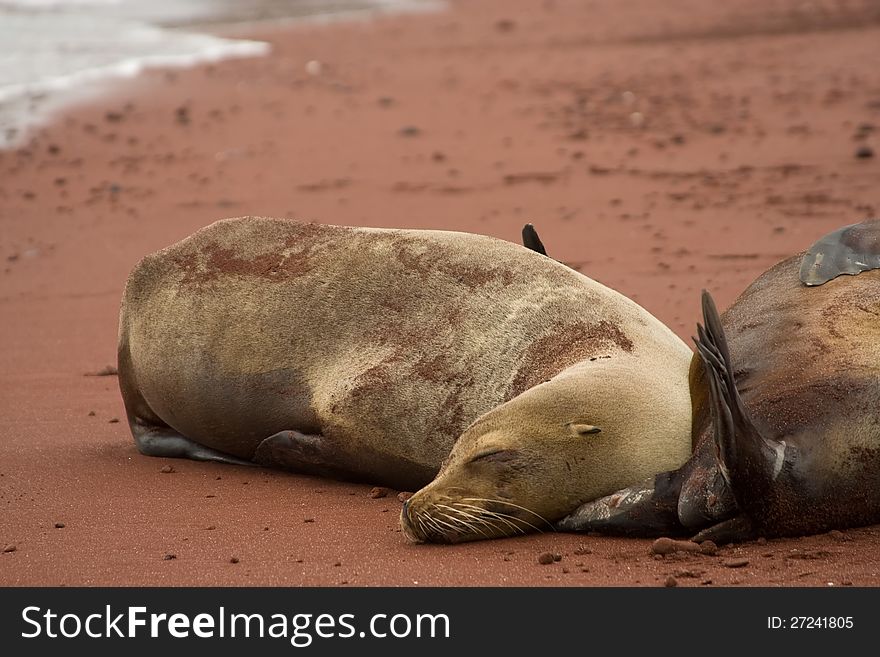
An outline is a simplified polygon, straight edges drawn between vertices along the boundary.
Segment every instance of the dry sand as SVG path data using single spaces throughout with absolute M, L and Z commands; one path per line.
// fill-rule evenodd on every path
M 125 276 L 139 258 L 219 218 L 254 213 L 342 224 L 468 230 L 516 241 L 523 222 L 535 222 L 551 254 L 638 301 L 687 340 L 695 329 L 700 288 L 709 288 L 724 308 L 762 271 L 833 229 L 877 214 L 880 203 L 880 159 L 856 156 L 880 148 L 880 2 L 741 0 L 720 3 L 689 0 L 573 1 L 471 0 L 444 13 L 250 33 L 273 43 L 273 55 L 177 72 L 152 72 L 87 106 L 69 110 L 18 149 L 0 153 L 0 547 L 0 585 L 663 585 L 673 579 L 680 585 L 880 585 L 880 527 L 820 536 L 722 547 L 717 556 L 688 553 L 654 558 L 649 541 L 554 533 L 449 547 L 407 545 L 397 527 L 397 496 L 372 499 L 369 486 L 211 464 L 147 458 L 135 452 L 114 376 L 84 376 L 114 362 L 118 304 Z M 548 552 L 562 557 L 543 566 L 538 557 Z M 321 62 L 318 76 L 306 71 L 309 61 Z

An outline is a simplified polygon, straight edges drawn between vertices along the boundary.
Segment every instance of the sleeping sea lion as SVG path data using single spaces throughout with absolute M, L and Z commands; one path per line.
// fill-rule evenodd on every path
M 682 464 L 690 453 L 690 400 L 686 377 L 691 351 L 671 331 L 630 299 L 558 263 L 517 245 L 488 237 L 457 232 L 340 227 L 262 218 L 235 218 L 214 223 L 176 244 L 144 258 L 131 272 L 122 301 L 119 336 L 119 381 L 133 437 L 141 453 L 275 467 L 420 491 L 404 507 L 402 522 L 406 535 L 414 541 L 456 541 L 499 536 L 546 528 L 584 502 Z

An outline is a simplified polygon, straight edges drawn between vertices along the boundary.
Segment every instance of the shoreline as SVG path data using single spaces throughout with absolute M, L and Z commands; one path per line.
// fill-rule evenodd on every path
M 220 12 L 210 20 L 200 19 L 177 24 L 164 25 L 160 22 L 137 22 L 123 15 L 121 26 L 131 27 L 137 25 L 140 29 L 189 42 L 192 52 L 183 53 L 147 52 L 95 66 L 16 85 L 0 87 L 0 151 L 22 146 L 33 131 L 50 123 L 56 115 L 85 104 L 100 102 L 100 97 L 117 85 L 137 78 L 145 72 L 177 70 L 215 64 L 230 59 L 267 56 L 269 52 L 269 44 L 246 36 L 255 33 L 274 33 L 342 22 L 379 20 L 388 16 L 437 12 L 447 7 L 443 0 L 372 0 L 373 5 L 345 7 L 345 3 L 323 10 L 303 8 L 307 12 L 266 18 L 242 19 Z M 89 18 L 74 7 L 58 13 L 37 8 L 19 10 L 22 16 L 69 16 L 75 18 Z M 7 9 L 15 15 L 14 6 Z
M 811 245 L 822 234 L 880 211 L 878 158 L 855 157 L 859 148 L 880 148 L 880 83 L 873 62 L 880 26 L 816 32 L 800 3 L 740 0 L 718 7 L 687 0 L 670 0 L 660 13 L 652 1 L 594 3 L 469 0 L 437 13 L 252 32 L 273 45 L 270 55 L 171 71 L 149 71 L 90 102 L 66 109 L 19 147 L 0 152 L 0 368 L 8 374 L 0 382 L 0 544 L 17 548 L 0 554 L 0 585 L 441 586 L 659 586 L 674 577 L 679 586 L 879 586 L 880 528 L 720 547 L 721 558 L 699 555 L 653 559 L 648 540 L 550 533 L 454 546 L 413 546 L 398 533 L 398 497 L 369 498 L 369 487 L 277 472 L 140 456 L 132 443 L 114 376 L 85 376 L 115 362 L 118 303 L 127 274 L 139 259 L 224 216 L 269 215 L 338 224 L 464 230 L 518 242 L 523 223 L 535 223 L 549 254 L 638 302 L 688 342 L 699 316 L 699 290 L 707 287 L 723 309 L 765 269 Z M 536 557 L 549 551 L 562 560 L 541 566 Z M 726 559 L 749 560 L 746 568 L 726 568 Z M 755 24 L 774 28 L 730 37 Z

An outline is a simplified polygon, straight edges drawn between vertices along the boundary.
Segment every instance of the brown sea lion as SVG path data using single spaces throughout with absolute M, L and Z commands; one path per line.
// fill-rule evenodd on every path
M 452 541 L 507 535 L 546 527 L 582 503 L 683 463 L 690 451 L 690 401 L 685 377 L 691 352 L 670 330 L 631 300 L 546 257 L 502 240 L 457 232 L 352 228 L 260 218 L 239 218 L 216 222 L 178 243 L 143 259 L 130 275 L 122 302 L 119 338 L 119 381 L 134 439 L 143 454 L 265 465 L 413 490 L 431 483 L 405 506 L 402 525 L 411 540 Z
M 698 352 L 691 369 L 696 447 L 692 458 L 680 469 L 659 474 L 643 483 L 588 503 L 558 524 L 566 530 L 595 530 L 642 535 L 698 532 L 695 539 L 744 540 L 755 537 L 800 535 L 880 522 L 880 270 L 880 222 L 870 221 L 843 228 L 819 240 L 809 251 L 779 263 L 756 280 L 720 318 L 708 293 L 703 296 L 704 327 L 698 327 Z

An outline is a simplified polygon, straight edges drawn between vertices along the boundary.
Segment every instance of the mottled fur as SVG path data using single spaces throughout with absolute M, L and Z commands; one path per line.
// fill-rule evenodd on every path
M 556 429 L 573 420 L 598 425 L 603 432 L 578 441 L 583 456 L 555 470 L 549 467 L 520 475 L 549 498 L 563 478 L 583 479 L 582 495 L 600 494 L 654 471 L 676 467 L 688 456 L 691 412 L 686 379 L 691 352 L 672 332 L 631 300 L 548 258 L 506 241 L 466 233 L 338 227 L 262 218 L 222 220 L 141 261 L 130 275 L 122 304 L 119 339 L 120 384 L 134 433 L 158 425 L 233 457 L 303 470 L 413 489 L 431 482 L 461 434 L 475 421 L 534 444 L 537 452 L 553 453 Z M 268 436 L 288 430 L 321 438 L 303 445 L 310 456 L 302 463 L 260 445 Z M 559 515 L 575 506 L 574 492 L 563 493 Z

